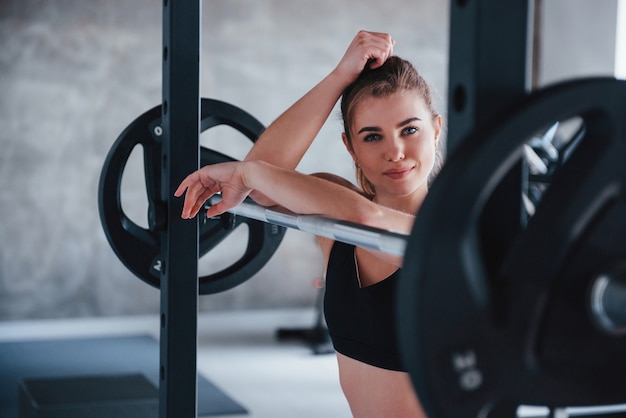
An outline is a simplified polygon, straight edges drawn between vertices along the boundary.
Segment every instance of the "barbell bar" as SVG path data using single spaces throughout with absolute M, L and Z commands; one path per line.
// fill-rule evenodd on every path
M 309 215 L 297 214 L 280 207 L 265 207 L 247 200 L 227 212 L 231 214 L 313 234 L 372 250 L 396 256 L 403 257 L 409 237 L 407 234 L 375 228 L 360 224 L 336 219 L 321 215 Z M 215 194 L 208 200 L 208 204 L 212 206 L 220 202 L 222 198 Z

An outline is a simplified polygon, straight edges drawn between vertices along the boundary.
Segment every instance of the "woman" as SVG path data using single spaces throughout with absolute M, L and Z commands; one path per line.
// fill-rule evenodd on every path
M 300 214 L 319 214 L 384 229 L 410 233 L 414 218 L 428 191 L 428 180 L 436 161 L 438 139 L 442 128 L 442 117 L 435 111 L 428 86 L 410 63 L 392 55 L 394 42 L 390 35 L 362 31 L 357 34 L 337 67 L 323 80 L 270 125 L 256 143 L 244 161 L 207 166 L 193 173 L 182 182 L 175 194 L 179 196 L 186 192 L 182 217 L 189 218 L 195 216 L 208 198 L 218 192 L 222 192 L 222 201 L 208 209 L 207 216 L 215 216 L 241 203 L 248 195 L 262 205 L 279 205 Z M 424 414 L 400 359 L 395 332 L 394 288 L 402 258 L 380 253 L 318 237 L 326 267 L 326 290 L 325 313 L 330 335 L 337 354 L 341 385 L 354 417 L 423 417 Z M 355 164 L 359 188 L 337 176 L 326 174 L 306 175 L 293 171 L 326 120 L 340 96 L 344 126 L 343 141 Z

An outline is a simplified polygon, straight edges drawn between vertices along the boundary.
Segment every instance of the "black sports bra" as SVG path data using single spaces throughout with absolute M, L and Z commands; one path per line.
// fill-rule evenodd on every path
M 356 360 L 381 368 L 400 371 L 406 371 L 402 364 L 397 338 L 395 314 L 395 289 L 398 278 L 398 271 L 378 283 L 362 288 L 359 285 L 354 257 L 355 246 L 339 242 L 335 242 L 331 251 L 326 274 L 326 285 L 324 306 L 325 316 L 330 336 L 336 351 Z

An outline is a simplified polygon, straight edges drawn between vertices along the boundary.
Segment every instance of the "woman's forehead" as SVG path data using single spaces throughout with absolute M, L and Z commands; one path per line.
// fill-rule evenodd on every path
M 354 115 L 352 123 L 355 127 L 361 125 L 368 125 L 377 126 L 383 124 L 395 123 L 417 117 L 422 120 L 430 119 L 430 111 L 425 102 L 423 97 L 416 91 L 404 91 L 381 97 L 368 97 L 361 101 L 355 108 Z

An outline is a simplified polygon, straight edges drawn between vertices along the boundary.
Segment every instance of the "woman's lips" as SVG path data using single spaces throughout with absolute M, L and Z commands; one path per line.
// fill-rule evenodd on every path
M 406 177 L 412 172 L 413 168 L 414 167 L 404 167 L 400 168 L 396 168 L 385 171 L 383 174 L 388 177 L 392 179 L 397 180 L 402 179 Z

